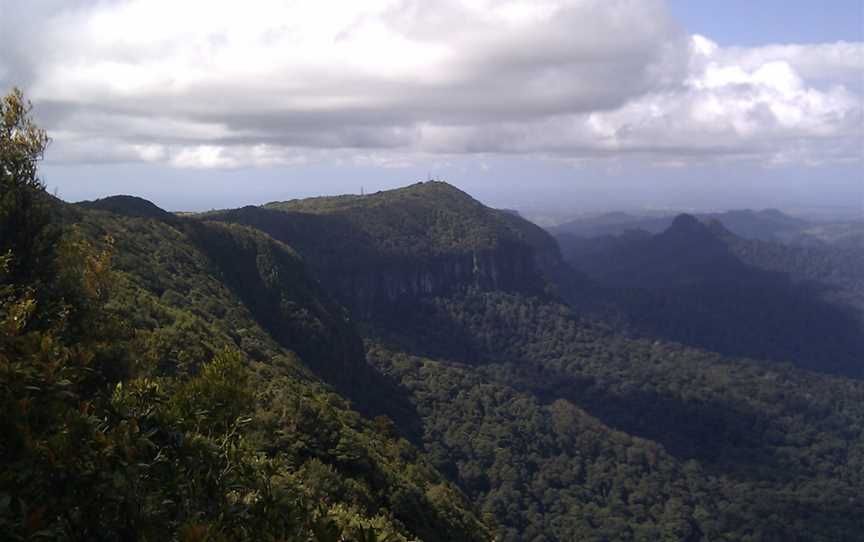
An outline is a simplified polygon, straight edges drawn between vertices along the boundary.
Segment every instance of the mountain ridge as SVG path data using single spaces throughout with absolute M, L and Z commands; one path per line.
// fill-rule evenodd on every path
M 594 304 L 615 302 L 608 289 L 563 262 L 558 242 L 541 229 L 511 213 L 495 211 L 447 185 L 411 186 L 396 193 L 283 202 L 194 215 L 172 231 L 202 231 L 201 245 L 211 236 L 240 235 L 243 243 L 213 243 L 214 270 L 239 276 L 225 281 L 236 289 L 251 284 L 243 305 L 265 320 L 274 299 L 293 284 L 242 279 L 254 269 L 265 279 L 270 243 L 294 254 L 324 293 L 344 308 L 353 330 L 363 341 L 363 355 L 351 354 L 351 370 L 317 373 L 371 416 L 385 414 L 394 424 L 390 428 L 419 446 L 437 469 L 475 501 L 500 540 L 741 539 L 744 524 L 757 539 L 790 539 L 802 532 L 839 540 L 856 526 L 857 452 L 862 442 L 861 413 L 855 409 L 864 393 L 857 381 L 796 369 L 784 358 L 771 361 L 733 357 L 655 329 L 643 335 L 628 335 L 625 322 L 594 312 Z M 616 241 L 615 250 L 648 242 L 666 245 L 620 276 L 677 274 L 692 292 L 693 277 L 738 273 L 749 265 L 728 244 L 735 237 L 719 224 L 683 217 L 668 235 L 632 234 Z M 711 311 L 736 298 L 724 289 L 718 295 L 698 298 Z M 847 399 L 833 406 L 807 394 L 831 388 Z M 276 319 L 263 328 L 272 342 L 284 324 Z M 356 380 L 366 370 L 374 375 L 351 390 L 338 380 Z M 752 280 L 760 288 L 774 274 L 761 269 Z M 302 336 L 287 334 L 283 345 L 301 347 Z M 817 450 L 828 442 L 836 443 L 829 461 Z M 796 520 L 802 507 L 811 510 L 807 526 Z M 474 254 L 486 275 L 478 282 Z M 133 231 L 152 219 L 135 218 Z M 432 276 L 432 288 L 422 286 L 423 276 Z M 327 359 L 307 349 L 305 357 Z M 131 263 L 128 271 L 142 270 L 142 265 Z M 782 522 L 764 521 L 775 514 Z M 110 215 L 98 210 L 99 221 Z
M 864 374 L 859 356 L 864 350 L 864 307 L 859 300 L 863 274 L 855 281 L 856 268 L 861 268 L 862 255 L 844 254 L 837 249 L 792 247 L 764 241 L 743 239 L 733 234 L 719 220 L 701 221 L 690 215 L 681 214 L 665 231 L 655 234 L 609 236 L 587 239 L 562 234 L 558 238 L 568 262 L 593 280 L 598 287 L 592 301 L 599 310 L 609 312 L 605 318 L 623 318 L 645 333 L 652 333 L 729 354 L 768 359 L 794 361 L 814 370 L 821 368 L 857 375 Z M 832 267 L 836 276 L 827 276 L 827 262 L 841 262 L 845 265 Z M 614 317 L 610 304 L 618 306 L 622 313 Z
M 683 214 L 690 214 L 704 221 L 718 220 L 731 232 L 742 237 L 770 241 L 782 241 L 813 225 L 809 221 L 788 215 L 776 209 L 751 210 L 746 208 L 721 212 L 703 213 L 690 212 L 684 213 L 672 213 L 662 216 L 642 216 L 620 212 L 611 212 L 592 217 L 573 220 L 548 228 L 555 235 L 570 234 L 585 237 L 595 237 L 605 235 L 617 235 L 629 230 L 642 230 L 652 233 L 659 233 L 667 229 L 675 218 Z
M 557 245 L 544 231 L 521 218 L 487 208 L 463 192 L 445 183 L 433 181 L 414 185 L 401 189 L 362 196 L 343 196 L 316 198 L 205 214 L 206 219 L 240 223 L 259 228 L 276 238 L 295 247 L 320 274 L 321 279 L 341 293 L 343 301 L 368 309 L 378 302 L 394 302 L 404 296 L 432 295 L 454 289 L 475 288 L 543 290 L 544 284 L 537 271 L 551 273 L 561 261 Z
M 655 330 L 643 337 L 627 335 L 617 319 L 596 318 L 592 304 L 616 299 L 556 260 L 557 247 L 522 220 L 500 229 L 502 220 L 519 220 L 465 200 L 465 195 L 441 185 L 418 185 L 392 194 L 292 202 L 284 215 L 304 209 L 317 217 L 314 226 L 325 229 L 339 223 L 351 244 L 311 243 L 294 219 L 265 222 L 267 232 L 295 247 L 325 285 L 339 284 L 338 275 L 357 272 L 388 273 L 394 261 L 427 261 L 443 254 L 469 254 L 478 244 L 443 243 L 424 216 L 451 218 L 485 225 L 480 231 L 500 238 L 478 237 L 496 250 L 509 250 L 507 239 L 531 246 L 532 266 L 510 278 L 529 281 L 527 285 L 476 284 L 469 273 L 447 277 L 458 286 L 366 299 L 367 304 L 345 303 L 360 325 L 370 365 L 394 382 L 418 416 L 385 410 L 400 429 L 428 452 L 435 464 L 495 518 L 502 541 L 541 537 L 556 539 L 634 539 L 639 532 L 647 539 L 738 538 L 741 524 L 759 525 L 761 515 L 777 513 L 788 519 L 787 525 L 759 526 L 760 537 L 784 539 L 808 529 L 840 536 L 852 518 L 815 503 L 817 522 L 807 528 L 795 524 L 795 511 L 806 499 L 797 495 L 781 507 L 767 508 L 757 503 L 777 498 L 787 478 L 812 476 L 779 456 L 776 431 L 794 433 L 799 430 L 783 422 L 793 411 L 783 393 L 802 401 L 810 380 L 829 387 L 828 378 L 790 367 L 786 358 L 767 360 L 728 358 L 689 345 L 685 337 L 665 336 Z M 641 492 L 634 487 L 657 480 L 687 479 L 688 490 L 669 498 L 682 506 L 683 521 L 674 527 L 659 516 L 640 508 L 640 519 L 625 516 L 627 508 L 615 509 L 599 477 L 563 475 L 582 470 L 628 469 L 628 488 L 620 497 Z M 726 245 L 731 234 L 716 223 L 705 224 L 686 218 L 664 240 L 684 243 L 694 260 L 679 272 L 690 284 L 694 272 L 716 274 L 715 264 L 735 273 L 749 269 Z M 577 276 L 570 284 L 541 269 L 536 254 L 547 254 L 555 267 Z M 733 492 L 740 507 L 721 512 L 715 499 L 722 486 Z M 726 290 L 700 299 L 709 309 L 736 298 Z M 759 269 L 752 277 L 756 293 L 776 275 Z M 251 218 L 227 213 L 209 217 L 255 225 Z M 810 470 L 815 468 L 801 445 L 787 442 Z M 368 257 L 341 268 L 319 262 L 352 260 L 359 253 Z M 837 495 L 852 495 L 856 482 L 836 487 Z M 732 334 L 759 329 L 749 319 Z M 628 457 L 655 457 L 655 463 L 630 463 Z M 699 508 L 720 519 L 713 523 L 693 512 Z M 489 446 L 503 448 L 501 461 L 489 456 Z M 685 473 L 694 460 L 704 474 Z M 855 464 L 846 450 L 841 469 Z M 561 513 L 558 503 L 568 503 L 571 514 Z M 643 497 L 658 507 L 656 492 Z M 548 485 L 532 483 L 539 472 Z M 456 198 L 424 197 L 442 192 Z M 850 500 L 834 510 L 851 510 Z M 602 457 L 616 457 L 613 468 Z M 796 385 L 767 384 L 775 379 Z M 679 246 L 662 254 L 682 253 Z M 334 259 L 314 261 L 327 254 Z

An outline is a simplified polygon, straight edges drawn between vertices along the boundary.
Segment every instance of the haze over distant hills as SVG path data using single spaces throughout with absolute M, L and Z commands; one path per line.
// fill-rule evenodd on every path
M 782 242 L 788 244 L 809 245 L 828 244 L 859 244 L 864 233 L 864 217 L 845 219 L 832 218 L 819 220 L 807 219 L 787 214 L 775 209 L 755 210 L 743 209 L 718 212 L 693 214 L 703 220 L 718 220 L 731 232 L 743 238 Z M 583 237 L 596 237 L 606 235 L 616 235 L 635 229 L 657 234 L 669 227 L 677 214 L 668 212 L 654 212 L 649 215 L 624 212 L 610 212 L 569 220 L 547 228 L 554 234 L 570 234 Z
M 642 333 L 659 336 L 729 354 L 755 358 L 793 361 L 814 369 L 861 374 L 861 359 L 864 343 L 864 247 L 848 248 L 823 242 L 811 247 L 793 246 L 756 239 L 746 239 L 730 232 L 718 219 L 701 220 L 687 214 L 677 216 L 668 228 L 656 234 L 635 230 L 589 238 L 560 233 L 558 239 L 568 263 L 595 281 L 583 297 L 594 299 L 599 310 Z M 748 231 L 764 234 L 768 230 L 762 227 Z M 743 213 L 729 213 L 736 218 Z

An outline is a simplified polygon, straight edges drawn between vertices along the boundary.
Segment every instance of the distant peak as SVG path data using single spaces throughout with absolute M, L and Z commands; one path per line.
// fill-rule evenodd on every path
M 470 208 L 475 209 L 484 205 L 465 192 L 445 181 L 421 181 L 402 187 L 358 195 L 352 194 L 337 196 L 327 196 L 268 203 L 263 207 L 271 209 L 319 214 L 330 214 L 361 210 L 369 211 L 381 208 L 402 209 L 410 213 L 422 208 L 448 207 L 466 209 Z
M 413 190 L 436 191 L 449 191 L 463 193 L 463 192 L 453 185 L 445 181 L 439 180 L 430 180 L 426 181 L 421 181 L 411 185 L 401 188 L 393 189 L 396 190 L 405 190 L 409 191 Z
M 697 229 L 703 229 L 704 226 L 694 215 L 683 213 L 676 216 L 669 228 L 669 230 L 687 230 L 691 231 Z
M 162 209 L 153 203 L 147 200 L 136 196 L 126 195 L 116 195 L 92 201 L 85 201 L 77 203 L 78 206 L 90 209 L 106 211 L 125 216 L 161 219 L 173 218 L 174 215 Z
M 718 233 L 712 226 L 701 221 L 691 214 L 681 214 L 676 216 L 671 225 L 660 236 L 667 238 L 673 238 L 697 240 L 707 240 L 710 238 L 717 238 Z M 719 228 L 723 229 L 722 224 Z
M 468 201 L 476 201 L 472 196 L 453 185 L 445 181 L 437 180 L 430 180 L 428 181 L 421 181 L 407 186 L 379 192 L 373 195 L 383 199 L 397 199 L 403 196 L 420 196 L 429 197 L 434 199 L 445 198 L 445 200 Z
M 725 243 L 736 236 L 725 227 L 725 226 L 720 220 L 712 218 L 701 220 L 689 214 L 681 214 L 676 217 L 668 229 L 660 235 L 665 238 L 669 239 L 676 238 L 680 240 L 686 239 L 692 242 L 696 242 L 706 244 L 713 244 L 716 242 L 721 242 Z

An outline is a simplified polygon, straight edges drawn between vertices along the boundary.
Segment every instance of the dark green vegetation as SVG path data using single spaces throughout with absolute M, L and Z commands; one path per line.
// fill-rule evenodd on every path
M 363 361 L 363 346 L 340 306 L 331 301 L 289 248 L 250 228 L 179 219 L 137 198 L 116 198 L 76 208 L 47 197 L 34 169 L 46 142 L 43 133 L 30 124 L 21 94 L 12 94 L 3 102 L 0 150 L 0 405 L 0 537 L 4 540 L 414 540 L 490 540 L 463 494 L 443 478 L 387 419 L 366 420 L 307 368 L 330 377 L 342 370 L 350 380 L 352 365 Z
M 71 206 L 47 197 L 34 171 L 44 141 L 36 130 L 30 147 L 4 136 L 0 225 L 0 409 L 0 539 L 130 540 L 470 540 L 545 541 L 679 540 L 858 541 L 864 525 L 864 383 L 853 377 L 863 361 L 861 345 L 844 326 L 855 324 L 861 274 L 857 253 L 801 249 L 738 239 L 721 228 L 683 217 L 668 233 L 613 239 L 606 245 L 563 247 L 579 273 L 566 264 L 553 237 L 514 214 L 489 209 L 447 184 L 431 182 L 367 196 L 310 199 L 181 217 L 128 195 Z
M 253 226 L 295 248 L 328 291 L 333 291 L 359 322 L 370 364 L 390 381 L 389 399 L 374 406 L 394 420 L 401 431 L 428 452 L 436 467 L 481 504 L 484 515 L 493 519 L 503 540 L 855 540 L 864 526 L 860 494 L 864 484 L 864 386 L 860 381 L 796 369 L 789 361 L 823 370 L 836 370 L 831 356 L 767 359 L 733 358 L 671 342 L 660 333 L 634 333 L 619 307 L 608 313 L 596 309 L 609 290 L 566 268 L 551 237 L 516 216 L 488 209 L 444 183 L 425 183 L 363 197 L 322 198 L 207 214 L 209 219 Z M 645 268 L 625 270 L 649 284 L 670 280 L 674 288 L 715 274 L 734 283 L 753 266 L 727 256 L 728 250 L 699 238 L 700 253 L 689 254 L 689 234 L 702 232 L 698 222 L 682 219 L 669 245 L 646 257 Z M 773 302 L 800 289 L 793 279 L 761 268 L 753 280 L 761 289 L 778 280 L 783 287 L 761 297 Z M 801 345 L 767 327 L 764 331 L 790 353 Z M 844 357 L 841 369 L 858 369 L 851 357 Z M 861 359 L 860 343 L 845 344 Z M 742 327 L 725 331 L 741 341 Z M 705 313 L 719 300 L 706 297 Z M 604 302 L 614 307 L 619 298 L 610 296 Z M 828 309 L 817 317 L 834 317 Z M 799 296 L 810 301 L 806 287 Z

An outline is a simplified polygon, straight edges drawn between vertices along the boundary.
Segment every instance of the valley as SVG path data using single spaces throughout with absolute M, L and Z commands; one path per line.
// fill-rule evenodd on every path
M 855 301 L 858 259 L 849 259 L 821 284 L 827 260 L 770 242 L 741 240 L 717 223 L 681 216 L 664 232 L 568 245 L 519 217 L 490 209 L 446 183 L 430 182 L 370 195 L 304 200 L 209 213 L 181 219 L 160 214 L 151 219 L 111 198 L 87 204 L 87 220 L 119 240 L 127 236 L 117 225 L 168 228 L 188 237 L 215 278 L 256 325 L 230 340 L 266 367 L 271 348 L 290 349 L 300 362 L 369 418 L 392 420 L 395 430 L 424 452 L 433 466 L 463 491 L 500 540 L 603 540 L 842 539 L 859 526 L 862 447 L 861 319 Z M 202 305 L 185 287 L 170 290 L 145 286 L 175 307 L 200 312 Z M 130 277 L 141 277 L 146 266 L 119 258 L 117 267 Z M 177 266 L 175 256 L 149 263 L 153 276 L 165 276 L 165 265 Z M 204 318 L 221 327 L 229 316 L 214 310 Z M 140 242 L 131 234 L 129 248 Z

